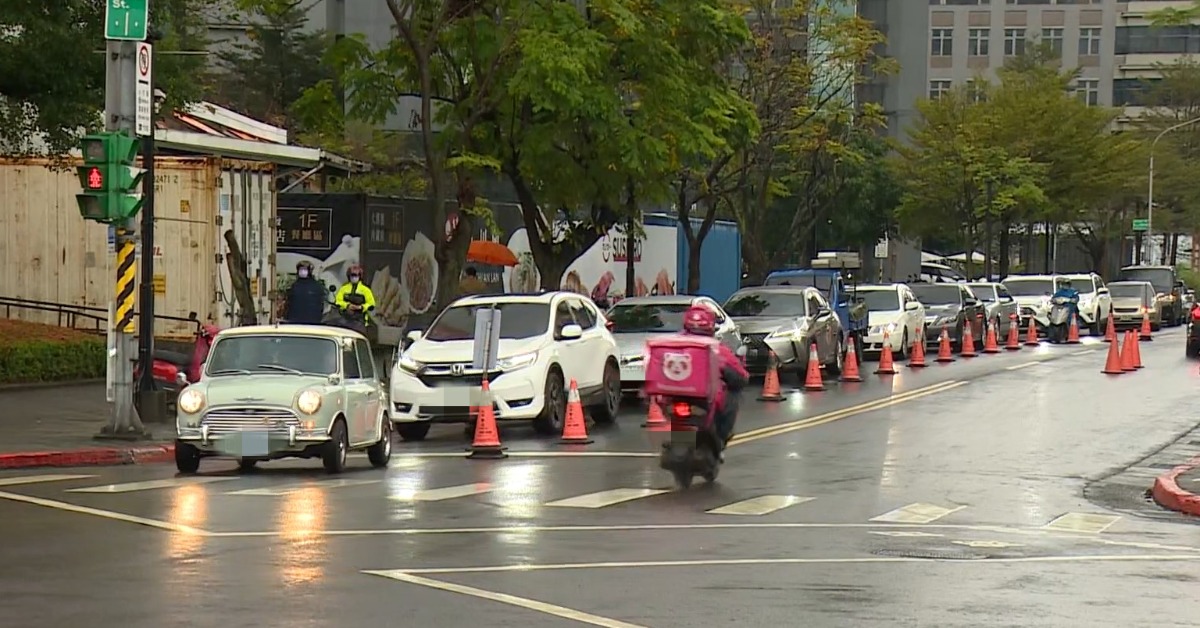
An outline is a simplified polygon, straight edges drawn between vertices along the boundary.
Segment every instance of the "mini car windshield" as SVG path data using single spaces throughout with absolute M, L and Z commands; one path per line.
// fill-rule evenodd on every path
M 772 316 L 779 317 L 789 317 L 804 316 L 806 312 L 805 298 L 803 293 L 782 292 L 764 290 L 760 291 L 735 293 L 723 307 L 727 314 L 732 317 Z
M 333 338 L 277 335 L 253 335 L 222 338 L 213 347 L 206 364 L 206 375 L 213 376 L 273 373 L 304 375 L 308 374 L 325 376 L 338 372 L 338 362 L 339 346 Z
M 933 306 L 944 305 L 961 305 L 962 295 L 961 288 L 957 285 L 912 285 L 910 288 L 919 301 L 924 304 Z
M 613 323 L 613 333 L 670 333 L 682 330 L 684 313 L 692 306 L 688 304 L 636 304 L 632 305 L 617 305 L 607 313 L 608 320 Z
M 549 333 L 550 307 L 545 303 L 486 303 L 450 307 L 442 312 L 423 337 L 432 341 L 450 341 L 473 340 L 475 332 L 475 311 L 490 309 L 493 305 L 500 314 L 500 338 L 505 339 L 526 339 Z

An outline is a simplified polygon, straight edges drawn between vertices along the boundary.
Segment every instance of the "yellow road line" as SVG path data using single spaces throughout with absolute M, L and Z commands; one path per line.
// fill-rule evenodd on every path
M 762 428 L 736 435 L 729 443 L 729 447 L 824 424 L 896 405 L 962 386 L 969 382 L 963 381 L 949 381 L 882 399 L 795 421 Z

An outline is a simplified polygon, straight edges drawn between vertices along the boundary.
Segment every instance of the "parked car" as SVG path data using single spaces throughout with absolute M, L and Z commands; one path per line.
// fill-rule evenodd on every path
M 620 363 L 622 388 L 626 390 L 640 390 L 645 381 L 645 344 L 648 339 L 664 334 L 677 333 L 682 330 L 683 314 L 694 305 L 701 305 L 708 308 L 715 314 L 717 324 L 716 337 L 734 351 L 742 344 L 736 326 L 717 302 L 708 297 L 683 295 L 665 295 L 626 298 L 607 311 L 606 317 L 611 324 L 611 331 L 617 343 Z
M 763 373 L 768 369 L 770 352 L 774 352 L 780 362 L 780 369 L 793 373 L 802 378 L 806 371 L 811 345 L 817 344 L 818 360 L 830 374 L 840 374 L 844 362 L 845 346 L 840 321 L 818 288 L 794 286 L 762 286 L 742 289 L 732 295 L 722 307 L 733 320 L 747 349 L 746 364 L 751 373 Z
M 992 324 L 996 330 L 998 341 L 1003 342 L 1009 331 L 1011 326 L 1019 322 L 1019 307 L 1015 299 L 1003 284 L 998 282 L 969 283 L 968 286 L 972 292 L 985 306 L 986 320 Z
M 865 338 L 863 350 L 865 356 L 878 355 L 882 353 L 886 341 L 895 355 L 902 358 L 907 357 L 911 349 L 913 340 L 919 337 L 925 316 L 925 307 L 905 284 L 892 284 L 888 285 L 868 285 L 855 287 L 852 297 L 865 304 L 868 312 L 868 332 Z
M 957 283 L 966 281 L 966 277 L 952 268 L 946 265 L 934 262 L 923 262 L 918 277 L 919 281 L 925 283 Z
M 392 374 L 389 413 L 397 432 L 406 440 L 423 440 L 434 422 L 471 423 L 471 411 L 484 375 L 488 380 L 498 421 L 532 421 L 536 431 L 546 434 L 561 434 L 565 417 L 569 381 L 576 380 L 582 402 L 592 408 L 592 418 L 601 424 L 616 420 L 621 396 L 621 384 L 617 345 L 603 313 L 587 298 L 571 292 L 556 291 L 533 295 L 483 295 L 460 298 L 443 310 L 425 332 L 409 332 L 412 343 L 398 358 Z M 497 367 L 487 372 L 473 367 L 475 343 L 475 311 L 492 308 L 501 313 Z
M 1145 281 L 1151 283 L 1155 288 L 1158 307 L 1162 312 L 1163 324 L 1167 326 L 1182 324 L 1186 321 L 1190 311 L 1183 308 L 1183 291 L 1187 289 L 1172 266 L 1134 265 L 1121 268 L 1119 275 L 1119 281 Z
M 926 307 L 925 328 L 927 344 L 937 345 L 944 329 L 947 333 L 955 350 L 962 350 L 963 331 L 969 326 L 976 348 L 982 348 L 984 339 L 983 334 L 983 327 L 986 314 L 985 304 L 977 298 L 965 284 L 913 284 L 910 288 L 919 301 Z
M 1103 334 L 1107 324 L 1107 320 L 1112 310 L 1111 295 L 1102 278 L 1093 272 L 1084 274 L 1068 274 L 1063 277 L 1071 282 L 1071 287 L 1079 292 L 1079 316 L 1082 320 L 1078 322 L 1081 331 L 1086 327 L 1091 335 L 1098 336 Z
M 1139 328 L 1145 316 L 1149 315 L 1152 330 L 1158 331 L 1162 325 L 1162 312 L 1155 298 L 1155 290 L 1150 282 L 1140 281 L 1119 281 L 1108 284 L 1113 307 L 1114 326 L 1118 329 L 1126 329 Z
M 1017 302 L 1019 309 L 1020 322 L 1022 329 L 1027 328 L 1030 318 L 1034 320 L 1037 327 L 1042 330 L 1049 325 L 1050 298 L 1059 286 L 1058 275 L 1010 275 L 1001 282 Z
M 320 458 L 329 473 L 344 471 L 349 450 L 366 450 L 372 466 L 387 466 L 392 452 L 392 429 L 386 413 L 387 393 L 376 372 L 371 350 L 365 337 L 348 329 L 302 325 L 236 327 L 217 334 L 200 380 L 182 389 L 177 402 L 176 464 L 180 473 L 195 473 L 204 457 L 225 456 L 237 458 L 240 469 L 248 469 L 261 461 L 289 457 Z

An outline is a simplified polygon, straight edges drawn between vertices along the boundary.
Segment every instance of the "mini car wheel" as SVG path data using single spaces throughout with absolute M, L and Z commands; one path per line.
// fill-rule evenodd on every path
M 391 458 L 393 445 L 392 438 L 392 423 L 385 414 L 381 419 L 381 439 L 367 449 L 368 458 L 373 467 L 379 468 L 383 468 L 387 466 Z
M 177 441 L 175 445 L 175 452 L 174 454 L 178 472 L 186 474 L 192 474 L 198 472 L 201 457 L 198 448 L 190 444 Z
M 256 459 L 244 458 L 238 458 L 238 469 L 243 472 L 251 471 L 256 467 L 257 461 Z
M 619 413 L 619 408 L 622 396 L 620 374 L 619 367 L 610 359 L 605 366 L 603 378 L 603 398 L 601 403 L 594 408 L 592 415 L 595 421 L 600 424 L 608 424 L 615 421 Z
M 394 429 L 401 437 L 404 441 L 421 441 L 425 439 L 431 427 L 431 423 L 427 421 L 426 422 L 400 423 L 394 425 Z
M 330 440 L 323 445 L 321 453 L 322 462 L 326 471 L 331 474 L 337 474 L 342 472 L 346 466 L 349 444 L 344 420 L 338 419 L 332 428 Z
M 552 367 L 547 374 L 544 390 L 543 407 L 542 413 L 533 421 L 533 427 L 539 433 L 547 435 L 554 435 L 561 434 L 566 412 L 566 394 L 564 386 L 563 373 L 556 367 Z

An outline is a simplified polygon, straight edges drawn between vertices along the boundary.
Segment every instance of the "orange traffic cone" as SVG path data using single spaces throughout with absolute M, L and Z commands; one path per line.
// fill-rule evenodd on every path
M 1119 342 L 1115 340 L 1110 344 L 1104 369 L 1103 368 L 1102 373 L 1112 375 L 1121 374 L 1125 371 L 1122 367 L 1122 360 L 1119 349 Z
M 860 372 L 855 347 L 857 343 L 851 342 L 844 359 L 844 365 L 840 381 L 845 382 L 863 382 Z
M 577 386 L 576 379 L 571 378 L 566 413 L 562 435 L 560 440 L 560 444 L 590 444 L 594 442 L 587 434 L 586 421 Z
M 1136 342 L 1136 332 L 1132 331 L 1126 331 L 1125 340 L 1121 352 L 1121 367 L 1124 372 L 1130 372 L 1136 370 L 1133 359 L 1134 355 L 1133 343 Z
M 1112 342 L 1116 341 L 1116 332 L 1114 318 L 1110 315 L 1107 320 L 1106 331 L 1105 330 L 1104 343 Z
M 918 329 L 918 338 L 913 343 L 908 364 L 909 368 L 919 368 L 928 366 L 925 360 L 925 333 L 923 329 Z
M 665 417 L 656 399 L 649 399 L 649 405 L 647 419 L 641 426 L 653 430 L 670 424 Z
M 1132 344 L 1133 356 L 1131 360 L 1134 370 L 1144 368 L 1140 357 L 1140 345 L 1139 338 L 1137 333 L 1131 333 L 1133 340 Z
M 989 322 L 985 338 L 984 353 L 995 354 L 1001 351 L 998 345 L 997 332 L 995 325 Z
M 763 391 L 759 398 L 760 401 L 781 401 L 785 399 L 781 393 L 776 354 L 772 350 L 769 354 L 768 368 L 764 380 Z
M 1017 351 L 1021 348 L 1019 336 L 1019 318 L 1015 313 L 1010 316 L 1010 322 L 1009 331 L 1006 344 L 1005 349 L 1009 351 Z
M 890 335 L 885 332 L 884 336 L 882 353 L 881 354 L 878 367 L 874 374 L 897 374 L 898 372 L 894 364 L 894 358 L 892 350 L 890 346 Z
M 1039 346 L 1039 342 L 1038 337 L 1035 319 L 1030 316 L 1026 337 L 1024 344 L 1027 346 Z
M 955 361 L 955 359 L 952 354 L 952 350 L 947 330 L 943 329 L 939 342 L 939 349 L 936 361 L 940 363 L 947 363 Z
M 1143 312 L 1143 318 L 1139 334 L 1140 336 L 1140 340 L 1147 341 L 1152 341 L 1152 330 L 1148 313 Z
M 476 410 L 476 422 L 474 436 L 470 452 L 467 457 L 475 459 L 499 459 L 508 457 L 501 443 L 496 423 L 488 381 L 485 378 L 482 382 L 483 399 L 481 405 Z
M 818 356 L 818 351 L 816 343 L 812 343 L 810 346 L 806 376 L 803 388 L 807 391 L 820 391 L 825 390 L 825 388 L 821 374 Z
M 1068 329 L 1068 336 L 1065 344 L 1080 344 L 1081 341 L 1079 335 L 1079 331 L 1077 321 L 1077 316 L 1073 314 L 1071 317 Z
M 970 323 L 968 322 L 964 326 L 961 337 L 960 344 L 960 355 L 965 358 L 977 357 Z

